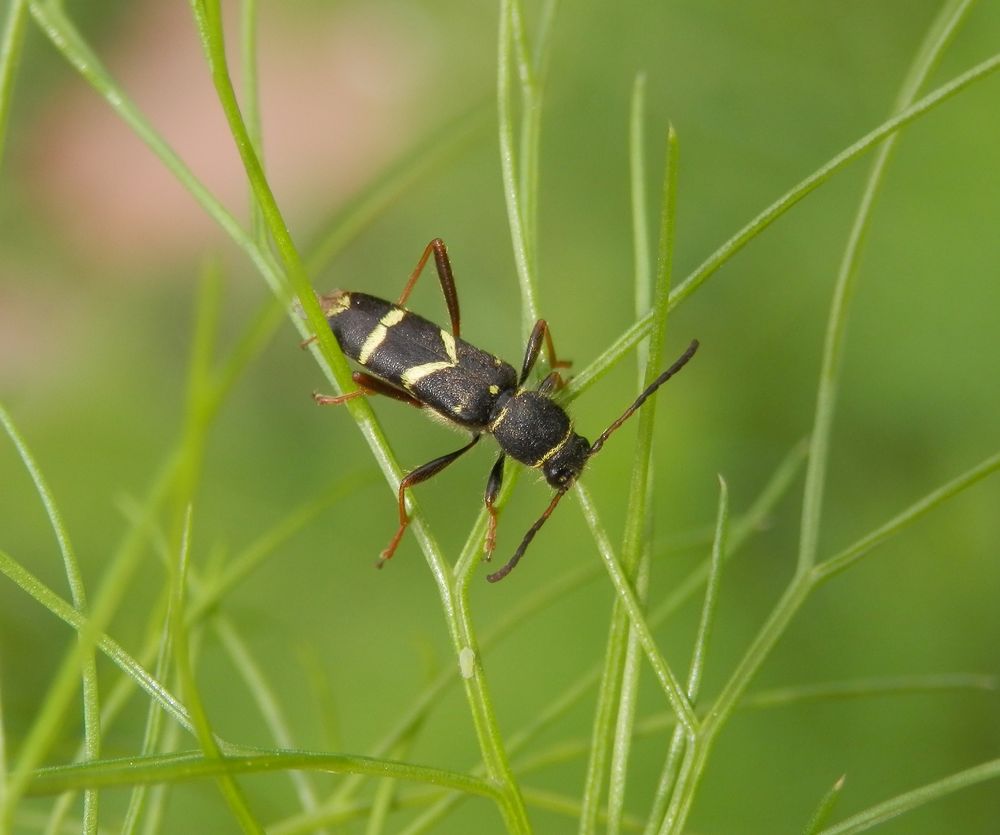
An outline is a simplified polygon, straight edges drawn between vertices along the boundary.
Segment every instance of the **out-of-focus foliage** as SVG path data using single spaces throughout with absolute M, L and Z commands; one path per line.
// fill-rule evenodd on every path
M 823 4 L 768 2 L 562 4 L 556 17 L 542 126 L 538 243 L 541 305 L 561 353 L 583 368 L 633 321 L 627 134 L 629 97 L 635 73 L 646 72 L 650 194 L 657 194 L 668 120 L 681 139 L 675 275 L 680 279 L 760 209 L 884 118 L 938 3 L 892 0 Z M 145 493 L 182 426 L 198 279 L 207 256 L 220 258 L 223 353 L 269 296 L 265 284 L 106 105 L 31 30 L 16 85 L 0 186 L 0 395 L 35 453 L 65 516 L 89 587 L 96 587 L 128 519 L 123 509 Z M 365 754 L 441 666 L 454 664 L 428 568 L 410 536 L 383 572 L 370 567 L 395 528 L 395 506 L 346 411 L 315 409 L 308 394 L 326 384 L 285 323 L 227 397 L 208 443 L 195 502 L 192 561 L 203 574 L 344 477 L 362 473 L 357 485 L 225 596 L 220 609 L 240 631 L 286 712 L 296 746 Z M 1000 336 L 1000 115 L 997 77 L 975 85 L 905 130 L 883 186 L 860 266 L 837 407 L 820 553 L 827 557 L 998 448 Z M 733 515 L 740 514 L 811 424 L 828 302 L 867 166 L 862 160 L 811 196 L 723 268 L 668 322 L 668 356 L 697 335 L 703 347 L 688 369 L 659 395 L 651 600 L 661 600 L 709 548 L 670 549 L 675 537 L 713 524 L 718 472 L 727 478 Z M 491 3 L 401 1 L 273 4 L 262 10 L 260 75 L 265 156 L 278 199 L 306 253 L 328 217 L 434 130 L 489 99 L 495 89 L 497 12 Z M 800 830 L 835 779 L 848 775 L 834 818 L 998 755 L 997 693 L 954 691 L 806 704 L 738 715 L 720 739 L 690 821 L 693 831 L 765 833 Z M 997 671 L 1000 483 L 991 480 L 937 511 L 810 600 L 753 689 L 878 676 Z M 426 241 L 441 235 L 452 253 L 466 338 L 517 363 L 522 353 L 517 290 L 492 120 L 384 212 L 313 279 L 318 290 L 344 286 L 395 298 Z M 128 3 L 81 11 L 83 30 L 123 85 L 204 180 L 242 217 L 248 198 L 186 8 L 178 4 Z M 483 658 L 502 731 L 511 735 L 603 656 L 612 593 L 603 576 L 526 621 Z M 793 570 L 800 507 L 797 488 L 725 572 L 703 693 L 710 698 L 746 647 Z M 15 754 L 73 634 L 6 579 L 0 578 L 0 689 L 8 755 Z M 508 581 L 472 584 L 477 624 L 484 630 L 534 589 L 598 557 L 575 502 L 565 501 Z M 0 547 L 68 598 L 59 557 L 39 501 L 9 444 L 0 444 Z M 230 741 L 272 745 L 243 681 L 211 629 L 199 646 L 198 678 L 214 728 Z M 418 492 L 444 553 L 456 556 L 479 509 L 493 451 L 481 447 Z M 429 714 L 403 758 L 460 771 L 475 764 L 478 750 L 464 699 L 452 688 Z M 898 833 L 993 832 L 1000 807 L 995 783 L 937 802 L 879 830 Z M 403 466 L 412 467 L 457 446 L 456 438 L 398 403 L 374 404 Z M 624 429 L 585 476 L 614 539 L 619 541 L 634 430 Z M 218 792 L 207 782 L 174 787 L 163 831 L 237 831 Z M 109 632 L 137 654 L 148 614 L 169 578 L 152 547 Z M 634 397 L 634 363 L 625 362 L 572 405 L 578 430 L 592 438 Z M 945 55 L 930 88 L 997 51 L 1000 10 L 981 3 Z M 636 742 L 626 808 L 642 819 L 664 756 L 669 730 Z M 498 553 L 504 559 L 549 498 L 545 486 L 523 478 L 500 523 Z M 297 808 L 287 780 L 272 775 L 245 780 L 254 810 L 268 822 Z M 669 662 L 684 671 L 699 612 L 692 604 L 656 632 Z M 146 707 L 137 700 L 104 735 L 104 756 L 128 756 L 140 742 Z M 434 832 L 500 832 L 499 817 L 486 800 L 469 800 Z M 584 757 L 524 777 L 530 787 L 579 796 Z M 537 746 L 590 736 L 591 696 L 546 732 Z M 410 304 L 433 318 L 446 319 L 435 283 L 425 278 Z M 74 712 L 50 761 L 69 762 L 82 734 Z M 662 694 L 643 671 L 639 716 L 664 710 Z M 572 819 L 534 809 L 537 832 L 576 832 Z M 104 792 L 102 822 L 115 831 L 127 793 Z

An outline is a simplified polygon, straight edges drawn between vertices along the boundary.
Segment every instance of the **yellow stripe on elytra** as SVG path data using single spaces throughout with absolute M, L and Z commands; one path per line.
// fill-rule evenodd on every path
M 441 370 L 456 367 L 453 363 L 445 361 L 437 361 L 411 367 L 403 371 L 401 375 L 401 381 L 404 386 L 409 389 L 413 387 L 418 381 L 431 374 Z
M 379 323 L 368 336 L 362 346 L 357 361 L 363 365 L 367 363 L 372 355 L 386 338 L 388 329 L 402 321 L 406 314 L 404 310 L 397 308 L 393 308 L 380 319 Z
M 351 305 L 351 297 L 349 292 L 340 290 L 336 290 L 331 293 L 320 297 L 319 300 L 321 309 L 325 317 L 329 318 L 339 314 L 349 309 Z
M 447 355 L 452 363 L 458 365 L 458 360 L 455 340 L 452 334 L 442 329 L 440 335 Z

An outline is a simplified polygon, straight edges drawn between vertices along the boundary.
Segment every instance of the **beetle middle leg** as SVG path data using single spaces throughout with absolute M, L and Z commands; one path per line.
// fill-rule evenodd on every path
M 502 452 L 490 472 L 485 493 L 485 506 L 488 513 L 488 525 L 484 543 L 484 554 L 486 559 L 490 560 L 495 546 L 498 512 L 495 507 L 495 503 L 502 485 L 505 456 Z
M 418 408 L 423 408 L 424 404 L 408 393 L 397 388 L 374 376 L 361 372 L 354 372 L 351 377 L 358 386 L 355 390 L 336 396 L 313 393 L 313 400 L 320 405 L 339 405 L 360 396 L 380 394 L 407 403 Z
M 549 384 L 549 388 L 560 388 L 563 384 L 562 378 L 555 369 L 569 367 L 572 363 L 567 360 L 559 360 L 556 355 L 550 330 L 545 319 L 539 319 L 535 324 L 526 344 L 519 384 L 523 386 L 527 380 L 534 366 L 544 341 L 550 369 L 552 369 L 549 376 L 554 382 Z
M 450 261 L 445 244 L 441 238 L 435 238 L 428 243 L 417 265 L 411 274 L 397 303 L 400 307 L 404 307 L 407 300 L 428 259 L 433 251 L 435 259 L 435 264 L 442 290 L 447 306 L 452 327 L 452 333 L 455 338 L 460 337 L 460 316 L 458 298 Z
M 397 493 L 398 497 L 399 527 L 389 544 L 382 552 L 375 566 L 381 568 L 384 563 L 392 557 L 410 521 L 405 505 L 405 490 L 433 477 L 479 442 L 482 436 L 476 434 L 468 444 L 459 449 L 435 459 L 413 470 L 404 476 L 400 481 Z

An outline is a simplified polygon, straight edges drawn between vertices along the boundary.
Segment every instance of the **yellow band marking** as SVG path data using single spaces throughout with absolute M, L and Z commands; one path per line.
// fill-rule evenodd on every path
M 455 341 L 452 334 L 442 329 L 440 332 L 441 338 L 447 355 L 452 363 L 456 365 L 458 364 L 458 360 Z
M 358 362 L 363 365 L 367 363 L 374 352 L 384 340 L 389 330 L 384 325 L 379 324 L 371 332 L 363 344 L 358 357 Z
M 399 323 L 405 317 L 406 313 L 403 309 L 397 308 L 393 308 L 380 319 L 380 324 L 388 328 Z
M 423 364 L 406 369 L 401 375 L 401 381 L 404 386 L 409 389 L 413 387 L 418 381 L 431 374 L 441 370 L 455 367 L 453 363 L 445 361 L 438 361 Z
M 573 428 L 571 424 L 568 428 L 566 433 L 559 443 L 547 451 L 536 463 L 531 466 L 535 467 L 541 467 L 549 459 L 561 450 L 569 440 L 573 433 Z
M 502 422 L 505 418 L 509 409 L 509 405 L 505 405 L 501 410 L 501 411 L 488 427 L 490 433 L 494 433 L 496 429 Z
M 381 318 L 379 323 L 368 336 L 363 344 L 358 357 L 358 362 L 363 365 L 367 364 L 372 355 L 386 338 L 389 328 L 398 323 L 407 315 L 403 309 L 393 308 Z
M 331 293 L 320 297 L 320 307 L 325 317 L 329 318 L 339 314 L 349 309 L 351 304 L 350 292 L 336 290 Z

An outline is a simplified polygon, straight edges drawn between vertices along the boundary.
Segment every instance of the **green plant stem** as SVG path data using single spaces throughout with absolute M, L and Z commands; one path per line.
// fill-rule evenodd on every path
M 244 679 L 246 690 L 252 697 L 271 736 L 278 747 L 288 750 L 295 748 L 291 731 L 277 694 L 230 619 L 226 617 L 215 617 L 212 622 L 212 626 L 234 667 Z M 289 775 L 303 811 L 314 812 L 319 808 L 319 802 L 314 788 L 307 775 L 293 770 Z
M 807 572 L 796 574 L 743 657 L 712 704 L 683 765 L 671 805 L 661 830 L 663 834 L 679 831 L 688 813 L 709 752 L 717 735 L 728 719 L 748 686 L 804 602 L 817 586 L 837 573 L 855 564 L 874 547 L 900 532 L 929 512 L 1000 468 L 1000 452 L 916 502 L 889 522 L 844 551 L 824 562 L 820 562 Z
M 830 310 L 821 368 L 815 420 L 803 500 L 802 531 L 796 573 L 777 605 L 712 707 L 704 725 L 685 756 L 674 793 L 660 832 L 664 835 L 683 831 L 714 739 L 747 686 L 809 594 L 816 579 L 814 568 L 830 429 L 842 355 L 848 305 L 853 289 L 858 254 L 875 196 L 892 146 L 876 159 L 858 211 L 839 274 Z M 899 127 L 916 117 L 929 102 L 942 100 L 948 90 L 954 92 L 961 88 L 960 79 L 971 79 L 978 70 L 971 71 L 907 108 L 972 3 L 953 2 L 946 5 L 944 13 L 936 19 L 903 84 L 897 102 L 898 114 L 869 135 L 889 136 L 889 126 Z M 770 223 L 778 211 L 785 211 L 781 201 L 754 221 L 720 250 L 694 273 L 703 278 L 687 281 L 677 291 L 693 290 L 758 229 Z M 787 204 L 794 203 L 836 169 L 832 161 L 803 182 L 811 185 L 792 190 L 797 196 Z M 848 159 L 849 149 L 834 160 Z
M 816 835 L 824 825 L 826 821 L 832 813 L 841 795 L 847 775 L 843 775 L 837 779 L 833 785 L 822 798 L 804 831 L 804 835 Z
M 137 514 L 131 531 L 112 563 L 119 575 L 126 577 L 132 569 L 130 563 L 137 558 L 139 546 L 157 508 L 167 497 L 175 495 L 182 499 L 185 489 L 192 490 L 204 441 L 203 436 L 219 402 L 213 398 L 218 390 L 207 389 L 207 353 L 211 348 L 214 326 L 212 322 L 213 292 L 205 292 L 202 297 L 205 302 L 200 309 L 198 331 L 190 376 L 188 420 L 179 445 L 169 457 L 147 499 Z M 159 682 L 157 677 L 151 676 L 130 655 L 86 618 L 5 554 L 0 554 L 0 568 L 24 590 L 76 629 L 82 638 L 92 629 L 98 647 L 104 652 L 188 730 L 194 730 L 190 718 L 182 705 Z M 219 387 L 230 385 L 238 370 L 238 363 L 230 365 L 229 375 L 218 382 Z M 237 360 L 248 362 L 250 357 L 249 353 L 237 356 Z M 108 589 L 110 581 L 106 580 L 103 588 Z M 208 291 L 212 282 L 203 285 Z
M 863 832 L 900 815 L 959 790 L 987 781 L 1000 778 L 1000 759 L 995 759 L 952 775 L 891 799 L 849 818 L 841 823 L 821 831 L 820 835 L 853 835 Z
M 672 291 L 669 306 L 671 311 L 684 301 L 743 247 L 801 200 L 849 164 L 882 141 L 974 83 L 983 79 L 1000 69 L 1000 54 L 997 54 L 941 85 L 896 116 L 886 121 L 835 156 L 765 209 L 716 250 Z M 649 334 L 653 326 L 653 316 L 649 314 L 634 323 L 603 353 L 569 382 L 563 398 L 567 401 L 574 399 L 600 379 L 630 350 Z
M 557 0 L 545 0 L 537 30 L 536 47 L 533 54 L 528 41 L 522 0 L 512 0 L 511 10 L 512 46 L 517 65 L 521 97 L 521 113 L 518 184 L 524 231 L 525 258 L 530 267 L 529 275 L 538 275 L 538 211 L 540 138 L 546 75 L 550 53 L 550 35 L 559 4 Z M 535 323 L 528 315 L 530 311 L 525 306 L 522 310 L 525 317 L 524 325 L 530 327 Z
M 86 43 L 58 5 L 37 0 L 29 0 L 31 14 L 42 31 L 57 50 L 106 101 L 142 141 L 153 151 L 163 164 L 246 254 L 277 295 L 282 293 L 281 272 L 270 253 L 259 247 L 225 208 L 203 185 L 155 130 L 111 76 L 95 54 Z
M 725 555 L 728 559 L 763 522 L 789 487 L 801 467 L 805 444 L 797 444 L 779 465 L 756 499 L 734 525 Z M 480 646 L 483 652 L 497 640 L 507 636 L 536 612 L 546 608 L 551 601 L 561 599 L 571 590 L 595 577 L 602 567 L 596 563 L 563 575 L 551 584 L 528 595 L 484 633 Z M 522 750 L 533 737 L 593 687 L 600 678 L 601 668 L 598 664 L 572 682 L 528 725 L 509 737 L 507 749 L 511 756 Z M 342 812 L 357 788 L 358 779 L 349 776 L 315 817 L 299 815 L 281 822 L 275 835 L 299 835 L 323 823 L 332 823 L 342 820 Z M 444 670 L 426 690 L 415 699 L 396 727 L 372 752 L 374 756 L 384 756 L 406 730 L 418 714 L 439 698 L 445 686 L 457 679 L 457 668 L 452 667 Z M 683 585 L 685 593 L 672 595 L 650 618 L 650 626 L 660 624 L 702 586 L 707 575 L 707 570 L 696 569 Z M 429 809 L 404 830 L 407 835 L 431 831 L 444 814 L 462 800 L 456 797 L 443 799 Z M 474 567 L 485 527 L 485 515 L 480 529 L 473 528 L 455 572 L 460 576 Z M 518 771 L 533 767 L 531 759 L 518 759 Z M 581 744 L 578 754 L 590 749 L 588 745 Z M 662 722 L 658 730 L 668 727 Z
M 787 491 L 801 468 L 805 445 L 801 443 L 795 446 L 781 462 L 758 496 L 736 522 L 726 550 L 726 558 L 730 558 L 764 522 Z M 573 589 L 594 578 L 601 569 L 600 563 L 585 566 L 561 576 L 551 584 L 526 595 L 517 605 L 507 611 L 482 637 L 479 650 L 484 651 L 499 639 L 509 636 L 517 626 L 522 625 L 536 612 L 547 608 L 551 601 L 561 599 Z M 362 778 L 350 774 L 332 796 L 325 801 L 316 815 L 294 815 L 273 826 L 276 835 L 301 835 L 321 825 L 343 822 L 346 808 L 359 808 L 359 801 L 352 801 Z M 522 749 L 547 722 L 576 701 L 598 681 L 601 669 L 599 663 L 579 677 L 558 696 L 529 725 L 510 736 L 507 747 L 511 754 Z M 439 699 L 446 686 L 458 679 L 457 664 L 444 669 L 428 687 L 414 699 L 395 727 L 371 752 L 371 756 L 384 757 L 408 731 L 414 721 Z M 650 619 L 651 627 L 662 623 L 702 586 L 708 570 L 695 569 L 673 595 L 660 605 Z M 460 577 L 474 570 L 481 547 L 486 518 L 484 513 L 478 527 L 474 526 L 457 564 L 456 575 Z M 445 798 L 406 828 L 407 835 L 431 831 L 444 814 L 459 801 Z M 522 759 L 518 763 L 519 772 L 535 759 Z M 666 724 L 661 723 L 656 730 L 662 731 Z M 509 478 L 504 484 L 505 492 L 509 485 Z
M 281 291 L 280 273 L 269 253 L 243 232 L 236 221 L 205 188 L 152 128 L 113 80 L 58 7 L 34 1 L 31 11 L 39 25 L 55 46 L 154 152 L 206 210 L 245 252 L 271 286 L 276 298 L 283 299 L 287 295 Z M 385 180 L 376 191 L 347 212 L 341 226 L 348 231 L 325 238 L 309 264 L 317 267 L 363 228 L 380 208 L 427 170 L 427 166 L 404 166 L 396 175 Z M 206 409 L 201 413 L 206 420 L 211 416 L 238 375 L 241 362 L 257 351 L 284 314 L 283 305 L 270 304 L 262 310 L 258 326 L 241 345 L 221 373 L 213 410 Z M 364 403 L 360 402 L 354 412 L 355 418 L 360 413 L 362 431 L 375 450 L 376 459 L 391 482 L 398 479 L 399 468 L 395 464 L 380 433 Z M 411 507 L 411 515 L 417 514 L 413 527 L 426 552 L 436 547 L 427 537 L 416 507 Z M 170 481 L 166 473 L 174 467 L 180 455 L 173 453 L 165 470 L 164 481 Z M 306 326 L 293 319 L 301 334 L 309 335 Z M 146 687 L 155 692 L 156 684 L 140 676 Z M 132 662 L 126 653 L 117 659 L 128 666 Z M 185 712 L 177 705 L 180 717 L 187 721 Z M 434 157 L 434 165 L 440 162 L 440 155 Z M 307 308 L 312 296 L 303 303 Z
M 513 50 L 519 45 L 523 54 L 527 52 L 521 26 L 519 40 L 515 42 L 515 26 L 521 19 L 515 0 L 501 0 L 498 33 L 498 66 L 497 95 L 501 170 L 517 275 L 521 294 L 522 322 L 522 336 L 526 339 L 539 315 L 537 280 L 534 270 L 534 251 L 533 220 L 526 214 L 534 206 L 534 197 L 527 206 L 522 186 L 530 182 L 532 175 L 530 171 L 531 162 L 521 161 L 524 166 L 525 179 L 519 179 L 515 147 L 512 97 L 513 75 L 511 64 Z M 522 71 L 522 99 L 527 99 L 525 118 L 526 124 L 534 120 L 536 125 L 541 113 L 532 104 L 535 98 L 533 76 L 523 56 L 518 68 Z M 524 137 L 530 133 L 531 128 L 526 128 Z
M 178 679 L 181 689 L 189 708 L 194 726 L 204 757 L 208 760 L 221 760 L 222 753 L 211 727 L 197 684 L 191 656 L 188 632 L 184 620 L 184 590 L 187 584 L 187 574 L 190 551 L 191 521 L 191 509 L 189 505 L 184 518 L 182 537 L 177 563 L 171 567 L 171 628 Z M 250 809 L 246 798 L 230 772 L 221 770 L 217 779 L 223 796 L 244 832 L 263 835 L 264 829 L 258 822 Z
M 714 619 L 723 562 L 729 534 L 728 488 L 724 479 L 719 476 L 720 488 L 715 531 L 709 564 L 709 570 L 701 617 L 692 655 L 686 687 L 688 699 L 693 706 L 697 705 L 708 642 Z M 646 835 L 653 835 L 658 829 L 666 813 L 677 774 L 678 765 L 687 743 L 683 728 L 677 725 L 674 729 L 645 829 Z
M 85 586 L 73 546 L 56 502 L 40 469 L 8 412 L 0 404 L 0 421 L 17 451 L 32 480 L 54 533 L 62 559 L 75 610 L 86 619 L 88 610 Z M 101 740 L 101 713 L 95 652 L 92 645 L 82 653 L 80 671 L 82 682 L 84 733 L 83 756 L 90 761 L 100 758 Z M 84 831 L 90 835 L 96 832 L 98 821 L 98 794 L 89 790 L 84 796 L 83 825 Z
M 692 705 L 696 705 L 699 696 L 708 646 L 714 623 L 723 563 L 723 556 L 726 551 L 729 529 L 729 510 L 728 487 L 724 478 L 719 476 L 720 487 L 715 530 L 710 560 L 709 574 L 699 626 L 694 646 L 687 684 L 687 695 Z
M 877 150 L 854 220 L 836 279 L 826 331 L 803 495 L 798 562 L 799 570 L 808 570 L 815 562 L 818 548 L 823 496 L 837 391 L 843 362 L 844 346 L 849 307 L 856 286 L 860 256 L 879 189 L 900 134 L 888 136 Z M 902 113 L 911 105 L 962 21 L 974 5 L 974 0 L 959 0 L 946 4 L 932 26 L 907 75 L 893 107 L 894 114 Z
M 240 29 L 241 37 L 241 68 L 243 96 L 248 134 L 259 159 L 263 160 L 263 133 L 261 120 L 259 96 L 258 51 L 258 26 L 259 16 L 257 0 L 242 0 Z M 251 219 L 250 224 L 255 239 L 260 246 L 267 246 L 267 231 L 259 204 L 251 192 L 249 198 Z
M 30 796 L 50 795 L 90 787 L 96 788 L 185 781 L 217 777 L 222 774 L 263 773 L 295 769 L 339 774 L 360 773 L 378 777 L 391 777 L 465 792 L 501 801 L 501 790 L 491 781 L 475 778 L 465 774 L 429 767 L 370 758 L 303 751 L 278 751 L 239 746 L 223 757 L 206 757 L 199 751 L 189 751 L 145 757 L 102 760 L 98 762 L 40 769 L 32 773 L 28 792 Z
M 996 694 L 1000 688 L 1000 680 L 995 676 L 965 673 L 953 673 L 861 679 L 775 688 L 748 694 L 738 705 L 738 710 L 770 710 L 788 706 L 842 700 L 945 692 L 974 691 Z M 579 737 L 556 742 L 544 749 L 518 759 L 517 768 L 522 775 L 545 768 L 583 758 L 589 751 L 589 738 Z M 640 718 L 634 725 L 635 738 L 645 738 L 673 730 L 677 724 L 673 714 L 668 711 Z M 706 711 L 702 710 L 698 714 L 703 717 Z
M 634 272 L 634 308 L 636 319 L 644 315 L 653 307 L 653 274 L 650 255 L 646 187 L 646 167 L 643 134 L 645 127 L 645 77 L 639 73 L 634 80 L 630 106 L 629 131 L 629 161 Z M 625 794 L 639 687 L 642 651 L 634 631 L 628 628 L 608 774 L 608 835 L 618 835 L 625 813 Z M 638 564 L 635 571 L 637 596 L 646 605 L 651 569 L 651 551 L 654 532 L 652 505 L 653 469 L 651 459 L 652 446 L 650 438 L 649 456 L 645 458 L 645 481 L 640 489 L 633 473 L 626 513 L 626 530 L 623 545 L 623 555 L 633 547 L 637 548 Z M 595 828 L 594 814 L 597 804 L 587 796 L 595 791 L 599 798 L 602 778 L 601 755 L 592 750 L 586 779 L 580 830 Z M 639 390 L 644 389 L 650 366 L 649 340 L 640 345 L 636 354 Z M 639 456 L 646 440 L 641 428 L 635 447 Z M 600 742 L 598 719 L 602 712 L 599 708 L 595 715 L 595 742 Z M 646 502 L 640 513 L 635 503 L 642 499 Z M 621 611 L 616 602 L 611 615 Z
M 6 724 L 4 720 L 5 714 L 3 708 L 3 704 L 2 681 L 0 681 L 0 808 L 6 808 L 7 800 L 7 784 L 9 771 L 7 757 Z
M 153 672 L 157 680 L 164 680 L 168 674 L 170 661 L 173 652 L 172 625 L 175 621 L 170 606 L 173 599 L 172 590 L 168 585 L 163 596 L 165 605 L 156 607 L 163 610 L 163 624 Z M 155 701 L 150 699 L 147 706 L 146 718 L 140 756 L 150 756 L 155 754 L 163 728 L 163 713 Z M 121 827 L 121 835 L 133 835 L 137 830 L 148 796 L 148 786 L 135 786 L 131 793 L 128 806 Z M 151 624 L 156 617 L 155 612 L 150 620 Z M 124 682 L 130 681 L 125 677 Z
M 580 802 L 575 798 L 556 793 L 551 791 L 525 787 L 525 797 L 530 804 L 546 811 L 574 819 L 579 819 L 582 811 Z M 620 825 L 623 830 L 636 832 L 641 830 L 641 822 L 631 816 L 625 815 L 622 819 Z M 601 808 L 598 812 L 598 821 L 602 823 L 609 823 L 609 809 Z
M 609 807 L 612 811 L 611 832 L 616 830 L 615 814 L 623 808 L 626 763 L 620 758 L 627 751 L 631 734 L 628 724 L 628 686 L 624 679 L 628 644 L 638 639 L 629 623 L 629 618 L 621 601 L 617 599 L 612 611 L 604 673 L 601 682 L 594 725 L 592 754 L 588 767 L 583 796 L 584 813 L 579 830 L 582 835 L 590 835 L 596 831 L 596 819 L 605 774 L 612 749 L 619 749 L 619 757 L 611 778 L 615 784 L 614 797 L 609 793 Z M 661 216 L 656 278 L 652 294 L 652 310 L 654 325 L 647 347 L 647 361 L 643 370 L 641 389 L 648 387 L 660 371 L 665 336 L 674 244 L 678 142 L 672 127 L 667 132 Z M 647 524 L 652 478 L 651 459 L 656 402 L 654 397 L 639 411 L 635 458 L 628 497 L 621 567 L 631 583 L 645 542 L 649 536 Z M 640 155 L 633 163 L 633 168 L 644 168 Z M 633 120 L 641 125 L 641 112 Z M 641 95 L 636 102 L 641 111 Z M 616 727 L 619 735 L 613 741 Z
M 192 6 L 220 100 L 268 228 L 282 258 L 288 280 L 301 305 L 323 358 L 343 391 L 351 385 L 347 363 L 323 317 L 312 291 L 305 270 L 255 153 L 237 104 L 226 62 L 219 4 L 210 0 L 192 0 Z M 480 747 L 492 777 L 504 786 L 502 810 L 509 828 L 517 833 L 530 831 L 523 803 L 504 751 L 481 666 L 478 673 L 466 682 L 466 690 Z M 456 592 L 452 585 L 452 573 L 437 544 L 433 541 L 411 498 L 411 526 L 421 544 L 438 588 L 456 654 L 467 647 L 476 652 L 476 642 L 465 594 Z M 397 488 L 401 473 L 364 398 L 355 398 L 348 405 L 391 485 Z
M 964 473 L 931 492 L 882 525 L 838 553 L 814 566 L 810 574 L 818 582 L 826 580 L 850 567 L 876 547 L 944 502 L 1000 469 L 1000 451 Z
M 618 597 L 623 603 L 656 677 L 680 723 L 690 734 L 695 732 L 698 722 L 679 682 L 657 647 L 646 618 L 632 588 L 619 563 L 605 531 L 598 518 L 596 508 L 586 487 L 579 480 L 574 487 L 574 491 L 610 576 Z
M 79 624 L 78 640 L 65 656 L 41 705 L 34 723 L 22 743 L 20 757 L 7 785 L 5 818 L 0 820 L 0 827 L 9 826 L 10 818 L 25 788 L 31 772 L 46 754 L 61 726 L 61 719 L 76 690 L 75 684 L 84 659 L 104 640 L 104 629 L 113 616 L 139 562 L 144 529 L 150 518 L 146 516 L 141 526 L 132 529 L 112 557 L 90 611 L 90 617 L 86 618 L 51 592 L 6 554 L 0 552 L 0 569 L 30 593 L 48 592 L 48 597 L 58 599 L 64 608 L 62 616 Z M 152 507 L 166 494 L 169 481 L 166 470 L 155 484 L 148 507 Z
M 0 34 L 0 166 L 3 160 L 13 92 L 15 75 L 22 56 L 28 16 L 28 6 L 26 0 L 10 0 L 2 34 Z

